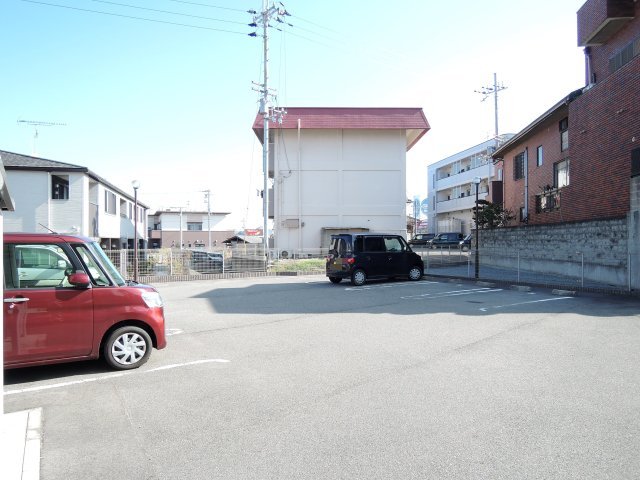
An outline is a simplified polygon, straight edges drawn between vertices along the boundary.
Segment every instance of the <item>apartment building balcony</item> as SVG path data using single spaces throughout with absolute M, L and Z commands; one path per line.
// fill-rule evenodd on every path
M 635 14 L 635 4 L 634 0 L 588 0 L 579 10 L 577 15 L 578 19 L 578 42 L 580 46 L 584 46 L 601 45 L 605 43 L 631 20 Z
M 475 206 L 475 189 L 471 195 L 461 197 L 448 200 L 438 201 L 435 210 L 437 214 L 457 211 L 461 211 L 473 209 Z M 488 195 L 488 191 L 486 189 L 479 191 L 478 198 L 480 200 L 485 200 Z
M 435 186 L 435 191 L 440 191 L 449 189 L 458 186 L 472 184 L 475 177 L 486 178 L 490 178 L 494 176 L 495 168 L 492 162 L 488 164 L 482 165 L 475 168 L 471 168 L 462 172 L 445 177 L 436 180 Z

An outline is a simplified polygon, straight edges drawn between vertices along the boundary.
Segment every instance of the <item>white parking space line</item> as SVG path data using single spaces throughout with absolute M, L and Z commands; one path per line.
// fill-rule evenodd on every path
M 503 291 L 503 289 L 478 288 L 474 289 L 456 290 L 453 291 L 437 293 L 427 293 L 423 294 L 406 296 L 400 297 L 402 299 L 412 299 L 410 300 L 419 299 L 432 299 L 448 297 L 465 295 L 490 293 Z
M 148 370 L 132 370 L 111 374 L 79 380 L 39 386 L 13 390 L 5 390 L 4 394 L 5 396 L 25 393 L 36 392 L 75 385 L 112 379 L 132 375 L 140 375 L 160 371 L 208 363 L 228 363 L 231 361 L 224 359 L 207 359 L 177 364 L 172 364 L 155 368 Z
M 183 333 L 185 332 L 181 329 L 177 328 L 167 328 L 165 334 L 165 336 L 169 336 L 178 335 Z
M 517 303 L 488 307 L 483 307 L 478 310 L 485 312 L 490 309 L 498 309 L 507 307 L 516 306 L 527 304 L 546 302 L 558 300 L 571 299 L 575 297 L 553 297 L 555 298 L 550 298 Z
M 343 289 L 346 291 L 364 291 L 381 289 L 394 288 L 411 287 L 409 286 L 415 287 L 420 285 L 435 284 L 440 283 L 438 282 L 427 281 L 411 282 L 407 281 L 402 283 L 389 283 L 374 285 L 367 285 L 356 287 L 348 287 Z

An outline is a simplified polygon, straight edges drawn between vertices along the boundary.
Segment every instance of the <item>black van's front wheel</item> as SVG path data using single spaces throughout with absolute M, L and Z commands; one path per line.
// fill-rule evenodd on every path
M 415 281 L 419 280 L 422 278 L 423 274 L 422 269 L 418 266 L 413 266 L 409 271 L 408 276 L 410 280 Z
M 363 285 L 366 281 L 366 276 L 365 272 L 361 269 L 357 269 L 352 272 L 351 281 L 351 283 L 355 286 L 359 286 Z

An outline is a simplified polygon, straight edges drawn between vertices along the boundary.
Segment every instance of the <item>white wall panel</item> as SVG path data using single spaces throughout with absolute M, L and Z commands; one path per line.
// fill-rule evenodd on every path
M 48 204 L 49 186 L 49 179 L 47 173 L 39 172 L 7 170 L 7 182 L 11 189 L 11 195 L 14 201 L 15 211 L 4 213 L 4 231 L 45 233 L 47 229 L 40 225 L 49 226 L 49 208 Z
M 82 234 L 83 202 L 85 195 L 84 188 L 85 184 L 84 180 L 85 174 L 67 174 L 55 172 L 55 174 L 61 176 L 68 176 L 69 182 L 69 198 L 64 200 L 50 200 L 51 228 L 55 231 L 61 233 L 78 234 Z M 50 174 L 43 172 L 42 175 L 46 176 L 50 179 Z

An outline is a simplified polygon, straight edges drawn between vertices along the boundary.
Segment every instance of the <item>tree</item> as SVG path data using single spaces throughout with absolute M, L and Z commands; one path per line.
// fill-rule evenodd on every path
M 493 229 L 506 226 L 515 218 L 515 216 L 512 211 L 503 208 L 502 204 L 493 203 L 486 200 L 478 200 L 478 209 L 477 213 L 474 206 L 474 219 L 480 229 Z

